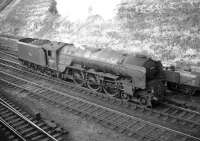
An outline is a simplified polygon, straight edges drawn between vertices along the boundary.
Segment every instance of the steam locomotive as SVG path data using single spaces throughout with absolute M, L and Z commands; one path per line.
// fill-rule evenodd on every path
M 178 90 L 191 95 L 200 90 L 200 73 L 196 72 L 177 69 L 174 67 L 163 67 L 160 61 L 156 61 L 146 56 L 137 54 L 129 54 L 111 49 L 93 48 L 82 46 L 77 46 L 73 44 L 30 38 L 26 38 L 18 36 L 0 35 L 0 46 L 7 47 L 11 47 L 18 50 L 18 60 L 24 65 L 30 68 L 67 81 L 70 80 L 76 85 L 86 87 L 93 91 L 98 92 L 123 99 L 136 101 L 143 105 L 150 106 L 154 103 L 162 101 L 165 96 L 165 89 Z
M 136 101 L 143 105 L 152 106 L 152 103 L 156 103 L 162 101 L 165 96 L 165 89 L 167 88 L 173 90 L 180 90 L 185 93 L 191 95 L 200 90 L 200 73 L 175 69 L 175 67 L 163 67 L 160 61 L 156 61 L 146 56 L 137 54 L 129 54 L 111 49 L 93 48 L 82 46 L 77 46 L 73 44 L 45 40 L 4 35 L 0 35 L 0 46 L 7 47 L 17 48 L 19 61 L 24 65 L 31 68 L 66 81 L 71 80 L 75 85 L 86 87 L 93 91 L 98 92 L 123 99 Z
M 152 103 L 160 101 L 163 99 L 165 89 L 163 83 L 164 75 L 161 62 L 153 60 L 145 56 L 124 53 L 108 49 L 93 48 L 80 46 L 76 46 L 73 44 L 38 39 L 28 38 L 22 38 L 17 41 L 18 51 L 18 57 L 20 62 L 24 65 L 28 67 L 64 80 L 71 80 L 77 85 L 86 87 L 91 90 L 97 92 L 101 92 L 108 95 L 128 100 L 133 100 L 139 102 L 144 105 L 148 106 L 152 106 Z

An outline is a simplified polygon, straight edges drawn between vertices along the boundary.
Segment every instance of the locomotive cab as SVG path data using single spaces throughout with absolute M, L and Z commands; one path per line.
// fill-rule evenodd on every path
M 44 44 L 42 47 L 45 53 L 46 64 L 47 66 L 48 67 L 54 70 L 58 71 L 58 64 L 57 66 L 58 62 L 58 55 L 60 50 L 65 44 L 66 43 L 56 42 L 49 42 L 48 44 Z

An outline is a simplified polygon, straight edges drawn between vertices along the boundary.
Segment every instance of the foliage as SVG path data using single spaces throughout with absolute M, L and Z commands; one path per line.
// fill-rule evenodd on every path
M 190 61 L 192 60 L 187 60 L 186 55 L 187 50 L 190 49 L 195 50 L 195 52 L 199 52 L 199 45 L 200 41 L 199 37 L 200 27 L 200 11 L 199 7 L 200 5 L 200 1 L 196 0 L 161 0 L 127 0 L 120 4 L 118 11 L 118 18 L 121 22 L 121 26 L 123 29 L 126 28 L 129 30 L 131 40 L 138 40 L 143 43 L 151 44 L 150 48 L 154 50 L 157 57 L 165 61 L 175 60 L 186 59 L 185 61 Z
M 56 4 L 54 0 L 36 0 L 32 1 L 28 0 L 24 0 L 19 3 L 5 16 L 1 16 L 0 23 L 1 25 L 0 32 L 17 34 L 21 36 L 27 36 L 67 42 L 74 42 L 78 44 L 85 44 L 92 47 L 102 47 L 104 48 L 109 47 L 118 50 L 122 50 L 129 53 L 140 52 L 147 54 L 156 59 L 160 59 L 167 63 L 174 63 L 185 62 L 185 64 L 193 64 L 198 65 L 200 61 L 199 57 L 200 33 L 200 0 L 124 0 L 116 7 L 117 11 L 116 17 L 110 20 L 106 20 L 98 14 L 91 15 L 84 21 L 72 22 L 66 17 L 60 16 L 56 8 Z

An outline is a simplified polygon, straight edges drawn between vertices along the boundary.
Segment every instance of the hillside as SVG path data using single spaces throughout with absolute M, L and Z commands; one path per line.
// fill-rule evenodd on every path
M 26 0 L 15 0 L 18 1 L 10 10 L 5 12 L 3 11 L 0 15 L 2 17 L 0 20 L 1 28 L 0 26 L 0 31 L 3 33 L 10 33 L 19 35 L 24 36 L 36 36 L 35 32 L 36 33 L 40 35 L 37 36 L 39 36 L 45 33 L 42 31 L 46 31 L 52 22 L 52 21 L 57 14 L 55 1 L 51 0 L 36 0 L 32 1 Z
M 179 61 L 183 60 L 184 62 L 193 63 L 197 64 L 199 60 L 199 56 L 200 32 L 200 10 L 199 8 L 200 4 L 200 0 L 182 0 L 184 1 L 176 0 L 167 0 L 163 1 L 157 0 L 128 0 L 123 2 L 120 6 L 118 13 L 118 17 L 121 22 L 122 20 L 122 27 L 127 29 L 130 34 L 130 40 L 134 40 L 138 42 L 142 46 L 147 46 L 144 48 L 149 48 L 154 51 L 154 55 L 163 60 L 172 60 Z
M 199 60 L 200 28 L 200 0 L 122 0 L 116 7 L 116 14 L 111 20 L 106 20 L 101 15 L 95 14 L 91 14 L 83 21 L 75 22 L 59 14 L 59 10 L 56 6 L 56 1 L 52 0 L 36 0 L 32 1 L 24 0 L 18 3 L 5 17 L 0 19 L 0 25 L 1 23 L 0 31 L 4 33 L 11 33 L 26 36 L 44 38 L 60 41 L 81 43 L 82 44 L 86 44 L 93 47 L 110 47 L 116 49 L 123 50 L 127 52 L 141 52 L 149 55 L 156 59 L 160 59 L 166 63 L 178 64 L 187 64 L 200 65 Z M 76 12 L 77 8 L 74 8 L 74 12 Z

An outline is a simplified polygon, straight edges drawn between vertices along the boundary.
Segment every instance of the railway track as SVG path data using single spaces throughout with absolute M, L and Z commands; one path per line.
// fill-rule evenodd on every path
M 164 109 L 165 107 L 165 110 L 162 110 L 166 113 L 167 113 L 171 112 L 173 116 L 175 114 L 176 116 L 177 112 L 176 111 L 179 111 L 176 109 L 180 109 L 183 112 L 186 112 L 186 114 L 187 116 L 187 113 L 189 114 L 194 113 L 196 113 L 200 115 L 200 109 L 195 108 L 197 107 L 190 106 L 186 108 L 185 106 L 187 105 L 181 105 L 177 103 L 175 103 L 166 99 L 166 102 L 162 104 L 162 108 Z M 14 49 L 9 49 L 0 47 L 0 52 L 1 56 L 0 57 L 3 58 L 7 58 L 9 60 L 16 62 L 18 64 L 19 64 L 17 55 L 17 51 L 12 50 Z M 46 76 L 46 75 L 39 73 L 40 74 Z M 58 81 L 59 83 L 61 82 L 59 81 Z M 180 112 L 178 112 L 178 113 L 182 113 Z M 194 117 L 196 117 L 195 114 Z M 189 112 L 186 111 L 191 111 Z M 175 110 L 172 110 L 173 109 Z
M 180 107 L 167 103 L 163 103 L 159 106 L 162 106 L 158 109 L 157 107 L 157 110 L 159 110 L 164 113 L 169 114 L 173 116 L 175 116 L 179 119 L 186 119 L 184 120 L 189 122 L 187 123 L 191 122 L 192 123 L 188 126 L 195 126 L 195 123 L 196 123 L 200 124 L 200 114 L 199 112 L 188 109 L 187 109 Z M 192 124 L 193 122 L 194 124 Z
M 22 67 L 24 66 L 19 66 L 19 64 L 15 64 L 14 62 L 9 62 L 5 60 L 1 59 L 0 60 L 0 61 L 6 65 L 11 65 L 15 68 L 10 68 L 9 70 L 17 71 L 19 72 L 22 70 L 16 70 L 16 68 L 25 70 L 23 73 L 20 77 L 27 79 L 26 75 L 30 77 L 30 81 L 36 80 L 35 81 L 39 84 L 47 87 L 52 87 L 56 90 L 73 94 L 74 95 L 78 94 L 77 96 L 96 103 L 101 104 L 104 102 L 109 103 L 116 106 L 115 109 L 119 110 L 137 117 L 142 118 L 149 121 L 166 126 L 169 128 L 176 130 L 199 137 L 200 125 L 200 113 L 189 110 L 183 109 L 179 107 L 171 105 L 162 104 L 158 107 L 154 109 L 150 109 L 139 105 L 114 98 L 104 95 L 100 93 L 96 93 L 92 92 L 87 89 L 80 87 L 75 86 L 71 83 L 63 82 L 62 81 L 55 78 L 51 78 L 46 76 L 47 75 L 42 76 L 38 76 L 35 71 L 30 70 L 34 73 L 29 72 L 25 72 L 26 68 Z M 88 95 L 92 96 L 94 98 L 88 98 Z M 47 83 L 51 83 L 52 84 L 48 86 Z M 108 104 L 106 106 L 113 108 L 113 106 L 108 106 Z M 101 102 L 98 102 L 98 100 L 101 101 Z M 41 81 L 42 78 L 42 83 Z
M 36 120 L 28 114 L 12 103 L 12 102 L 7 100 L 1 93 L 0 95 L 0 127 L 9 140 L 24 141 L 39 141 L 37 140 L 46 141 L 44 140 L 53 141 L 62 141 L 63 139 L 63 135 L 62 133 L 57 131 L 45 124 L 45 122 Z
M 182 109 L 186 109 L 186 110 L 195 112 L 200 113 L 200 106 L 195 106 L 191 104 L 193 103 L 187 103 L 187 104 L 183 102 L 184 103 L 177 102 L 173 100 L 167 99 L 166 98 L 165 104 L 170 105 L 172 105 L 176 107 L 180 107 Z
M 183 141 L 196 141 L 200 140 L 200 139 L 180 132 L 175 131 L 159 125 L 154 124 L 126 114 L 98 105 L 94 103 L 89 102 L 79 98 L 70 96 L 55 90 L 43 88 L 39 84 L 33 83 L 23 79 L 4 73 L 1 78 L 0 82 L 3 87 L 14 87 L 22 90 L 27 92 L 29 96 L 39 100 L 43 99 L 43 100 L 60 108 L 71 112 L 77 115 L 91 118 L 102 124 L 129 136 L 133 137 L 139 140 L 145 140 L 149 141 L 156 140 L 160 141 L 167 140 L 172 141 L 170 140 Z
M 93 118 L 101 122 L 108 124 L 115 129 L 121 129 L 122 134 L 124 132 L 128 135 L 133 135 L 142 137 L 143 139 L 147 136 L 136 133 L 144 130 L 143 134 L 147 132 L 144 131 L 150 131 L 149 136 L 150 133 L 157 134 L 153 130 L 157 131 L 158 130 L 163 130 L 167 131 L 167 134 L 170 133 L 169 139 L 170 137 L 173 141 L 172 135 L 174 139 L 181 137 L 177 140 L 187 140 L 188 138 L 191 140 L 200 140 L 198 135 L 194 135 L 185 133 L 180 131 L 164 127 L 157 124 L 142 120 L 131 115 L 126 113 L 126 111 L 128 112 L 139 113 L 155 117 L 156 115 L 158 119 L 162 119 L 165 121 L 170 120 L 171 116 L 163 116 L 162 113 L 156 113 L 152 110 L 122 101 L 115 98 L 106 97 L 101 94 L 95 93 L 95 94 L 90 92 L 86 89 L 82 88 L 78 89 L 79 93 L 91 94 L 92 96 L 96 96 L 101 97 L 100 101 L 101 100 L 112 102 L 112 104 L 117 105 L 120 107 L 125 106 L 122 108 L 123 112 L 115 110 L 114 109 L 115 113 L 111 113 L 107 111 L 101 112 L 100 108 L 95 108 L 94 102 L 92 106 L 87 105 L 88 101 L 84 100 L 85 103 L 79 102 L 76 100 L 74 100 L 64 97 L 66 94 L 66 90 L 64 91 L 60 88 L 64 86 L 67 87 L 67 84 L 52 80 L 46 77 L 41 79 L 47 79 L 56 85 L 60 84 L 61 87 L 54 88 L 46 90 L 44 89 L 44 84 L 34 83 L 34 85 L 42 86 L 43 88 L 35 88 L 35 86 L 26 84 L 33 80 L 37 78 L 38 83 L 40 78 L 40 81 L 42 76 L 39 78 L 36 74 L 32 74 L 29 72 L 23 72 L 23 76 L 21 76 L 18 79 L 25 81 L 26 79 L 26 82 L 18 82 L 18 80 L 14 80 L 11 78 L 17 75 L 6 74 L 2 71 L 1 80 L 2 81 L 9 84 L 19 88 L 19 83 L 21 89 L 26 89 L 27 91 L 31 91 L 30 95 L 37 99 L 41 99 L 41 98 L 50 103 L 56 104 L 60 107 L 65 109 L 67 104 L 67 109 L 72 112 L 74 112 L 79 115 L 85 115 Z M 69 89 L 73 89 L 77 91 L 77 87 L 76 89 L 72 84 L 69 88 L 69 84 L 67 93 L 70 93 Z M 27 82 L 27 78 L 22 78 L 28 75 L 25 73 L 28 73 L 31 79 Z M 89 113 L 85 111 L 84 107 L 89 110 L 92 109 Z M 123 122 L 120 125 L 111 122 L 119 122 Z M 58 93 L 62 93 L 60 94 L 54 95 L 51 91 Z M 134 123 L 132 128 L 129 127 L 130 123 Z M 137 128 L 138 124 L 143 125 L 141 128 Z M 151 125 L 155 125 L 155 127 L 149 127 L 149 123 Z M 94 114 L 96 111 L 101 113 L 99 114 Z M 113 108 L 107 108 L 112 111 L 113 111 Z M 107 109 L 104 107 L 99 106 L 103 109 Z M 176 122 L 178 119 L 172 119 Z M 15 71 L 17 71 L 16 68 L 18 66 L 15 66 Z M 36 95 L 32 93 L 40 94 L 41 95 Z M 73 98 L 77 99 L 78 98 L 73 96 Z M 197 125 L 196 122 L 193 128 Z M 12 79 L 9 81 L 8 77 Z M 104 116 L 102 119 L 100 115 Z M 47 85 L 46 88 L 50 88 Z M 80 108 L 78 109 L 72 109 L 74 108 Z M 123 126 L 127 125 L 126 128 Z M 4 79 L 3 77 L 7 75 Z
M 14 0 L 4 0 L 0 2 L 0 12 L 4 10 L 7 6 L 8 5 Z
M 9 52 L 0 50 L 0 58 L 8 59 L 9 60 L 13 61 L 17 63 L 19 63 L 18 60 L 17 56 L 10 53 Z
M 17 51 L 15 51 L 15 50 L 4 47 L 0 46 L 0 54 L 5 55 L 3 56 L 8 55 L 10 56 L 8 57 L 15 58 L 17 61 Z

